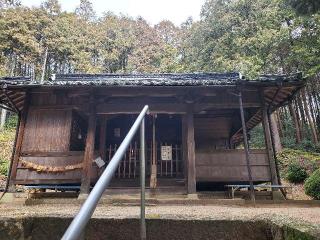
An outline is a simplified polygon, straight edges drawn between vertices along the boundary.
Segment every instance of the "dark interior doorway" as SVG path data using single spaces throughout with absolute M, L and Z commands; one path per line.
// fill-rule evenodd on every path
M 165 184 L 166 185 L 171 185 L 171 179 L 174 183 L 178 179 L 183 179 L 183 165 L 181 141 L 182 141 L 181 134 L 182 136 L 181 115 L 157 114 L 156 114 L 146 116 L 146 166 L 147 186 L 151 175 L 152 161 L 156 162 L 156 170 L 158 181 L 158 186 Z M 114 176 L 113 185 L 121 187 L 138 186 L 139 182 L 139 170 L 140 166 L 139 157 L 139 133 L 134 138 L 129 147 Z M 106 154 L 105 158 L 108 163 L 125 137 L 138 115 L 132 114 L 122 114 L 120 115 L 108 116 L 107 120 L 106 137 Z M 163 154 L 166 150 L 167 155 Z

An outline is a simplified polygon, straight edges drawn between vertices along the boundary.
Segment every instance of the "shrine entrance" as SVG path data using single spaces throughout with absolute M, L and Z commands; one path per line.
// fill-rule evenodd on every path
M 150 188 L 178 186 L 184 186 L 184 166 L 182 154 L 182 144 L 181 115 L 157 114 L 153 114 L 146 117 L 146 185 Z M 131 143 L 117 169 L 111 185 L 113 187 L 139 187 L 140 152 L 139 137 L 138 134 Z M 104 158 L 107 165 L 128 132 L 137 116 L 134 114 L 120 114 L 118 115 L 108 116 L 106 127 L 105 154 Z

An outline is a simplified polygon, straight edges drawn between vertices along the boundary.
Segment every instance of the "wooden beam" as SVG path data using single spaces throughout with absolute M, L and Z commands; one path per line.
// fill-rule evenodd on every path
M 134 104 L 130 103 L 122 103 L 118 104 L 112 103 L 106 103 L 97 105 L 97 114 L 135 114 L 139 113 L 145 104 L 146 103 L 138 103 Z M 185 114 L 187 111 L 187 104 L 179 103 L 164 103 L 160 104 L 154 103 L 149 104 L 151 113 L 155 113 L 178 114 Z M 195 113 L 198 113 L 205 110 L 217 108 L 224 109 L 235 109 L 239 108 L 238 103 L 227 103 L 229 102 L 221 103 L 217 103 L 214 102 L 210 103 L 200 103 L 194 104 L 193 108 Z M 243 105 L 246 108 L 256 108 L 261 107 L 261 103 L 248 103 Z
M 19 114 L 19 109 L 17 108 L 15 104 L 9 96 L 8 91 L 7 93 L 7 89 L 2 89 L 3 93 L 5 96 L 8 102 L 17 114 L 18 112 Z
M 9 179 L 9 185 L 8 192 L 15 192 L 15 186 L 14 186 L 16 178 L 17 173 L 17 169 L 21 152 L 26 122 L 29 109 L 30 97 L 26 92 L 26 97 L 24 101 L 24 105 L 23 109 L 20 113 L 19 115 L 20 121 L 19 119 L 18 135 L 15 144 L 13 152 L 12 164 L 11 167 Z
M 37 152 L 31 151 L 33 152 L 21 152 L 21 157 L 60 157 L 77 156 L 83 156 L 84 152 L 82 151 L 75 151 L 57 152 Z
M 140 113 L 142 109 L 146 103 L 137 104 L 133 104 L 127 103 L 128 104 L 121 103 L 123 104 L 101 104 L 97 106 L 97 114 L 133 114 Z M 182 114 L 186 112 L 186 105 L 184 104 L 149 104 L 150 112 L 153 113 L 164 113 L 171 114 L 169 113 L 178 114 Z
M 183 121 L 186 125 L 185 127 L 186 133 L 186 137 L 184 140 L 186 141 L 185 145 L 186 147 L 187 167 L 187 174 L 188 172 L 187 181 L 187 188 L 188 194 L 192 194 L 196 193 L 196 178 L 195 157 L 195 149 L 194 128 L 194 117 L 193 112 L 192 105 L 190 105 L 189 104 L 187 113 L 182 117 L 186 119 Z
M 0 103 L 0 108 L 2 108 L 9 111 L 14 112 L 14 109 L 8 108 L 8 107 L 1 104 Z
M 90 98 L 90 111 L 88 123 L 88 129 L 87 133 L 85 150 L 83 164 L 84 162 L 84 167 L 83 167 L 81 183 L 80 193 L 83 194 L 88 194 L 90 190 L 90 180 L 91 176 L 90 176 L 92 165 L 94 154 L 94 149 L 96 126 L 96 116 L 94 100 L 93 94 Z
M 214 96 L 216 90 L 220 90 L 222 88 L 215 88 L 208 86 L 195 86 L 191 87 L 179 86 L 145 86 L 141 87 L 137 86 L 132 86 L 128 87 L 110 87 L 102 89 L 97 90 L 96 94 L 99 96 L 103 95 L 104 96 L 116 97 L 145 96 L 150 96 L 165 97 L 170 96 L 185 95 L 187 91 L 193 91 L 198 95 L 202 95 L 202 94 L 210 96 Z
M 88 111 L 91 110 L 88 105 L 77 105 L 68 104 L 64 105 L 47 105 L 31 106 L 32 109 L 45 110 L 63 110 L 74 109 L 78 110 L 80 109 L 84 111 Z

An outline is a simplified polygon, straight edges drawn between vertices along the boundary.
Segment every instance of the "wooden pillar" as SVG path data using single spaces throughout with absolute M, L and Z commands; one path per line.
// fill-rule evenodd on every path
M 278 177 L 277 176 L 276 165 L 274 156 L 274 152 L 272 142 L 272 138 L 270 128 L 268 112 L 268 107 L 266 106 L 264 106 L 262 110 L 263 116 L 263 121 L 262 121 L 264 132 L 266 148 L 270 166 L 271 180 L 272 184 L 274 185 L 278 185 L 279 183 Z
M 90 110 L 88 124 L 88 129 L 87 133 L 85 150 L 84 154 L 83 167 L 80 192 L 82 194 L 88 194 L 90 190 L 90 184 L 91 172 L 92 164 L 94 156 L 94 149 L 96 125 L 96 115 L 94 103 L 94 98 L 95 97 L 91 96 L 90 101 Z
M 153 120 L 152 133 L 152 154 L 151 167 L 150 184 L 150 188 L 155 189 L 157 185 L 157 152 L 156 135 L 156 115 L 152 115 Z
M 13 152 L 12 163 L 10 171 L 9 181 L 8 192 L 15 192 L 15 188 L 14 183 L 16 179 L 17 169 L 19 161 L 20 155 L 21 157 L 21 152 L 24 134 L 27 117 L 28 114 L 30 101 L 29 102 L 30 97 L 27 91 L 26 94 L 23 107 L 22 112 L 19 113 L 19 124 L 17 132 L 17 136 Z
M 187 167 L 188 163 L 187 158 L 187 149 L 186 132 L 186 115 L 184 114 L 185 115 L 181 115 L 181 122 L 182 128 L 181 126 L 182 132 L 181 136 L 182 142 L 181 140 L 181 145 L 182 151 L 181 149 L 182 161 L 182 167 L 181 172 L 182 170 L 183 177 L 186 181 L 187 183 L 187 175 L 188 177 Z
M 195 157 L 195 149 L 194 128 L 194 117 L 192 109 L 192 106 L 188 106 L 188 108 L 187 112 L 183 117 L 183 123 L 186 125 L 182 128 L 185 132 L 185 138 L 182 140 L 186 142 L 185 143 L 184 145 L 186 149 L 186 153 L 185 151 L 187 162 L 186 160 L 187 166 L 187 170 L 186 168 L 187 176 L 187 188 L 188 194 L 192 194 L 196 193 L 196 178 Z
M 101 158 L 105 161 L 106 159 L 106 140 L 107 122 L 107 117 L 106 115 L 102 115 L 100 121 L 100 131 L 99 148 L 99 153 Z

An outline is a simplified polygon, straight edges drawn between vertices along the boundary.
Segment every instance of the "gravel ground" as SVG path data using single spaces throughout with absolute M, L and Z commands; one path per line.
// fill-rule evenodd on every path
M 174 206 L 146 206 L 146 214 L 147 218 L 184 219 L 193 220 L 203 219 L 201 220 L 224 220 L 228 219 L 233 220 L 254 220 L 265 219 L 285 221 L 307 224 L 314 226 L 320 229 L 320 207 L 299 207 L 259 206 L 255 207 L 233 206 L 207 206 L 187 206 L 178 205 Z M 60 204 L 47 205 L 43 204 L 31 206 L 25 206 L 9 204 L 0 204 L 0 217 L 30 217 L 34 216 L 67 217 L 74 216 L 80 208 L 79 204 Z M 139 218 L 139 207 L 135 206 L 113 206 L 104 204 L 99 206 L 94 213 L 94 217 L 99 218 L 114 218 L 118 219 L 127 218 Z

